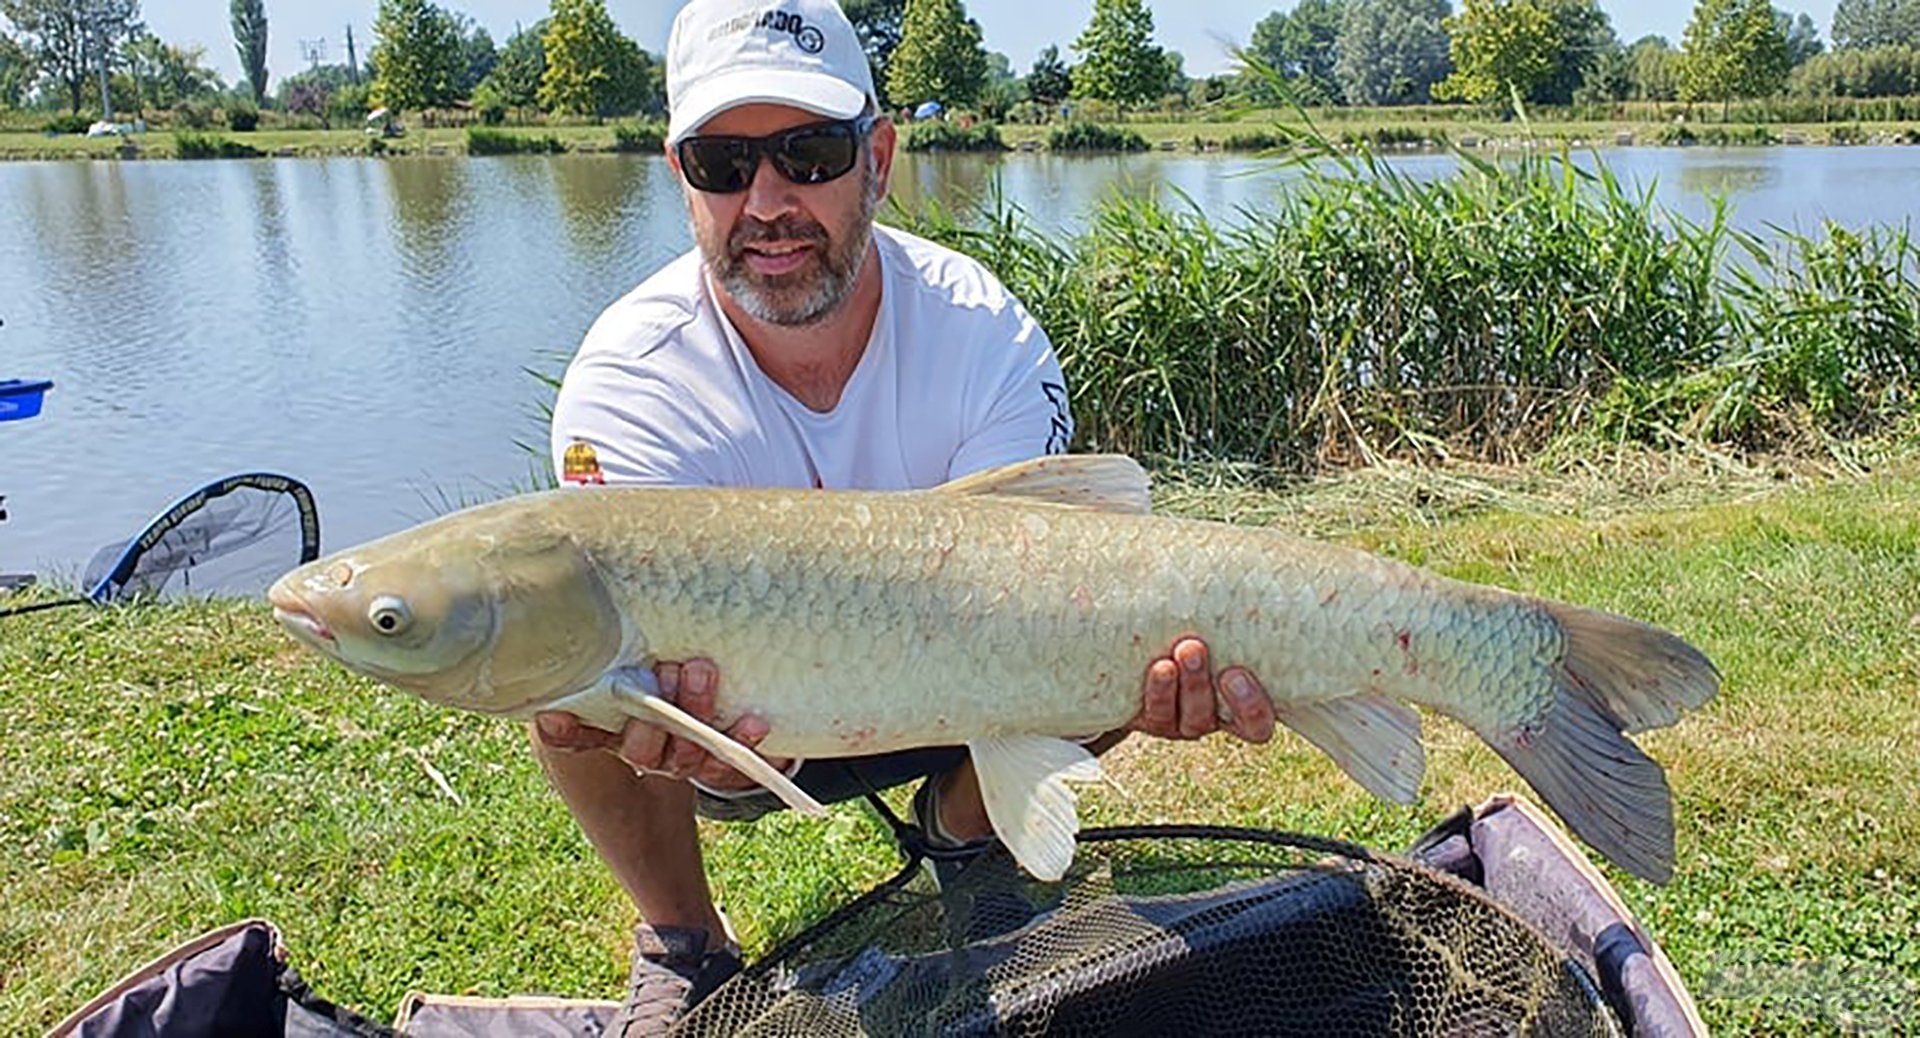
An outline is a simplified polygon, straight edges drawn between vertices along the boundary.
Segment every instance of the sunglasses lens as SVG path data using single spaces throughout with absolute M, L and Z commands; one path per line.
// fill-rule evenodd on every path
M 834 180 L 851 170 L 857 158 L 858 142 L 852 126 L 842 123 L 791 132 L 777 139 L 770 153 L 773 164 L 787 179 L 800 184 L 819 184 Z
M 700 191 L 730 193 L 745 189 L 751 181 L 757 161 L 752 143 L 743 139 L 691 137 L 681 142 L 679 153 L 684 174 L 691 185 Z

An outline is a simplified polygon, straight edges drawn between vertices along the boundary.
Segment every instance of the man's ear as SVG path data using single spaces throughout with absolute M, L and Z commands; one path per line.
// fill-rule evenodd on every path
M 891 119 L 883 117 L 876 121 L 870 135 L 870 146 L 874 149 L 875 161 L 875 172 L 879 187 L 878 199 L 885 200 L 891 183 L 891 172 L 897 144 L 897 132 Z

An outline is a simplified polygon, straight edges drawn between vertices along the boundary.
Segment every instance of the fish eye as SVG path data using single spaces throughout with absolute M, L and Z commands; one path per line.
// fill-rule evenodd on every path
M 369 621 L 377 631 L 386 635 L 396 635 L 403 632 L 410 626 L 412 617 L 404 601 L 394 596 L 381 596 L 372 603 L 368 615 Z

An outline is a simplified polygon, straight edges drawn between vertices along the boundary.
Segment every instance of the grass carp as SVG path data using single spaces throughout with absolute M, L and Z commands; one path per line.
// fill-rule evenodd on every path
M 1660 882 L 1671 876 L 1674 851 L 1671 795 L 1664 773 L 1625 734 L 1671 724 L 1715 695 L 1720 677 L 1707 658 L 1674 635 L 1628 618 L 1457 581 L 1363 552 L 1262 529 L 1150 515 L 1146 474 L 1124 456 L 1044 458 L 912 492 L 610 487 L 564 489 L 480 505 L 325 558 L 287 574 L 268 593 L 277 619 L 303 643 L 374 679 L 445 705 L 516 718 L 555 708 L 612 731 L 634 716 L 694 740 L 809 814 L 821 806 L 758 756 L 648 691 L 651 661 L 712 658 L 723 675 L 715 726 L 755 712 L 770 725 L 760 751 L 779 757 L 851 757 L 929 745 L 968 745 L 994 829 L 1026 869 L 1056 879 L 1070 863 L 1078 824 L 1072 783 L 1098 778 L 1098 762 L 1075 740 L 1123 727 L 1139 709 L 1143 666 L 1186 633 L 1203 637 L 1215 659 L 1250 666 L 1271 692 L 1278 717 L 1374 794 L 1405 803 L 1415 799 L 1425 764 L 1416 704 L 1461 721 L 1498 752 L 1581 838 L 1630 872 Z

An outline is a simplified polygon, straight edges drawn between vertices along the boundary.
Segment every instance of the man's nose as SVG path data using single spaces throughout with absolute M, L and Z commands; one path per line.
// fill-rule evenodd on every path
M 798 207 L 793 183 L 773 168 L 770 160 L 762 155 L 745 193 L 744 212 L 765 223 Z

